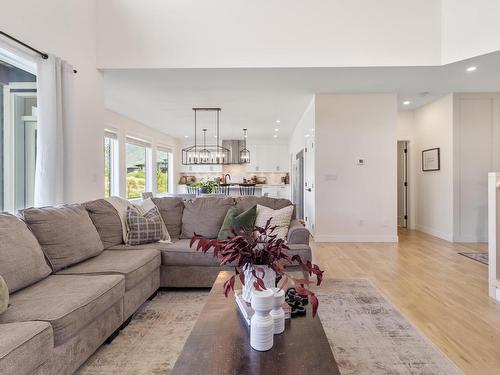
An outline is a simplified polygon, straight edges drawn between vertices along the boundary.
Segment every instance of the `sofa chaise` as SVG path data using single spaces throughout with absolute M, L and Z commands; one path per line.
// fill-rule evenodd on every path
M 161 287 L 211 287 L 220 269 L 217 259 L 189 248 L 189 241 L 194 232 L 214 238 L 221 226 L 227 211 L 233 204 L 244 210 L 258 204 L 277 210 L 292 204 L 288 200 L 263 197 L 217 198 L 202 198 L 187 200 L 177 197 L 153 198 L 172 239 L 172 243 L 156 243 L 134 246 L 124 245 L 121 220 L 115 208 L 104 198 L 77 205 L 27 209 L 20 212 L 20 218 L 9 214 L 0 214 L 0 274 L 5 280 L 10 292 L 10 305 L 0 317 L 0 374 L 71 374 L 105 341 L 113 338 L 127 323 L 137 309 Z M 292 220 L 287 237 L 292 254 L 298 254 L 305 260 L 311 260 L 308 231 L 297 220 Z

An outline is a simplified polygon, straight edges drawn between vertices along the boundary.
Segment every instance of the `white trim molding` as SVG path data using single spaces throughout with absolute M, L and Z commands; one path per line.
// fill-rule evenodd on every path
M 446 233 L 436 230 L 433 228 L 428 227 L 417 224 L 415 227 L 416 229 L 417 230 L 438 238 L 445 240 L 449 242 L 453 242 L 453 233 Z

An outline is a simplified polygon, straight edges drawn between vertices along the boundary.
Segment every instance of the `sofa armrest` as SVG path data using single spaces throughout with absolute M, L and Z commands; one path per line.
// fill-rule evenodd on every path
M 302 244 L 309 245 L 309 239 L 310 233 L 308 229 L 298 220 L 292 220 L 290 224 L 289 230 L 287 236 L 287 240 L 289 244 Z

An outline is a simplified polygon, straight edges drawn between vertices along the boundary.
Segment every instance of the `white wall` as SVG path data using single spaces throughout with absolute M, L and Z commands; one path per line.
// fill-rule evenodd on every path
M 301 150 L 308 150 L 304 155 L 304 182 L 311 191 L 304 191 L 304 218 L 306 221 L 306 225 L 313 235 L 315 234 L 315 149 L 315 98 L 313 97 L 295 128 L 290 138 L 289 144 L 290 176 L 293 190 L 294 177 L 293 161 Z
M 420 158 L 422 150 L 438 147 L 440 148 L 441 170 L 424 172 L 421 169 L 421 161 L 418 162 L 418 166 L 415 170 L 416 190 L 416 229 L 449 241 L 453 241 L 453 95 L 450 94 L 416 110 L 415 115 L 415 137 L 414 158 Z
M 398 140 L 410 140 L 409 146 L 410 226 L 449 241 L 462 242 L 487 242 L 488 215 L 487 210 L 487 173 L 493 171 L 500 170 L 500 93 L 459 93 L 446 96 L 415 111 L 406 111 L 398 113 Z M 441 170 L 434 172 L 421 172 L 421 150 L 434 147 L 441 147 Z
M 441 32 L 442 44 L 442 55 L 441 59 L 444 64 L 496 51 L 500 49 L 500 1 L 494 0 L 441 0 L 442 8 L 442 28 Z
M 207 2 L 192 0 L 142 0 L 109 0 L 98 2 L 99 11 L 98 28 L 98 66 L 105 68 L 249 67 L 298 67 L 440 65 L 495 51 L 500 49 L 500 2 L 493 0 L 381 0 L 377 1 L 367 0 L 313 0 L 306 2 L 295 0 L 246 1 L 242 0 L 214 0 Z
M 101 73 L 96 70 L 96 32 L 95 1 L 61 0 L 40 1 L 36 0 L 25 0 L 21 1 L 2 1 L 0 5 L 0 29 L 43 51 L 54 54 L 70 62 L 79 71 L 75 76 L 75 127 L 66 130 L 67 143 L 66 154 L 66 178 L 65 185 L 67 202 L 81 201 L 102 196 L 104 183 L 102 130 L 103 112 L 103 90 Z
M 500 94 L 489 93 L 485 94 L 456 94 L 454 104 L 454 173 L 455 177 L 454 186 L 454 240 L 458 242 L 486 242 L 488 238 L 488 172 L 500 171 Z
M 431 65 L 440 63 L 440 32 L 441 12 L 439 0 L 349 0 L 310 0 L 306 2 L 299 0 L 269 0 L 265 1 L 225 0 L 200 1 L 194 0 L 107 0 L 98 2 L 98 66 L 104 68 L 250 67 L 302 67 Z
M 361 94 L 357 95 L 317 95 L 315 119 L 316 125 L 316 241 L 350 241 L 393 242 L 397 241 L 396 137 L 397 107 L 396 96 L 391 94 Z M 365 158 L 367 165 L 357 165 L 358 158 Z
M 173 159 L 170 163 L 170 167 L 173 167 L 173 173 L 170 173 L 169 186 L 173 187 L 171 193 L 177 192 L 178 187 L 180 166 L 181 162 L 179 140 L 147 126 L 139 122 L 112 111 L 106 109 L 101 134 L 103 134 L 104 129 L 111 130 L 117 133 L 119 144 L 119 167 L 120 171 L 126 171 L 125 145 L 126 136 L 130 136 L 136 138 L 149 142 L 152 147 L 152 160 L 155 160 L 156 147 L 160 146 L 171 148 L 173 152 Z M 119 184 L 119 188 L 120 196 L 126 197 L 126 175 L 122 172 Z

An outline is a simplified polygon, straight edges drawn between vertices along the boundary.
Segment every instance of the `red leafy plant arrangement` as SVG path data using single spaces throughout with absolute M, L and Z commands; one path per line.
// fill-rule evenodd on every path
M 315 282 L 304 278 L 294 278 L 286 273 L 287 266 L 296 264 L 310 276 L 314 275 L 316 279 L 316 285 L 320 286 L 323 276 L 323 271 L 316 265 L 309 261 L 303 262 L 299 255 L 290 256 L 285 252 L 290 249 L 287 245 L 285 240 L 278 238 L 274 232 L 277 226 L 271 226 L 271 219 L 269 219 L 264 227 L 255 226 L 253 230 L 243 230 L 238 233 L 233 232 L 233 237 L 225 240 L 207 239 L 195 233 L 190 242 L 190 248 L 198 241 L 195 250 L 206 253 L 212 248 L 214 257 L 219 258 L 221 266 L 234 266 L 234 273 L 223 285 L 226 298 L 230 290 L 234 290 L 235 281 L 238 276 L 243 286 L 245 282 L 244 270 L 245 266 L 253 267 L 252 274 L 256 280 L 253 285 L 255 289 L 260 290 L 266 289 L 263 279 L 264 270 L 261 266 L 267 266 L 274 270 L 277 276 L 282 278 L 281 290 L 291 281 L 294 285 L 297 293 L 301 296 L 308 296 L 312 309 L 314 318 L 317 311 L 319 302 L 315 294 L 306 287 Z

